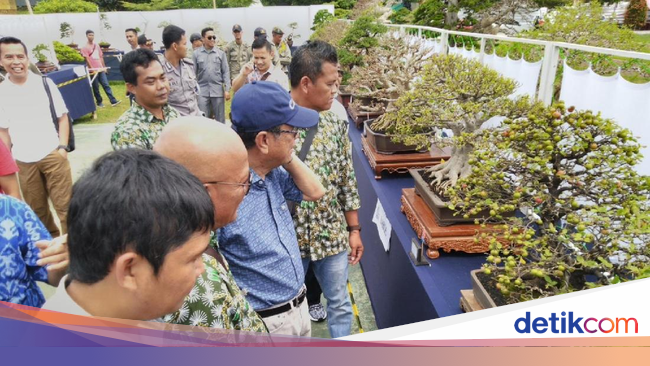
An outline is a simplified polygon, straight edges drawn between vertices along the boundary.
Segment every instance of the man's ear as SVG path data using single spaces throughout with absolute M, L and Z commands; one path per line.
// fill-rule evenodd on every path
M 136 86 L 130 83 L 126 83 L 126 87 L 128 92 L 134 95 L 135 95 L 135 90 Z
M 309 85 L 312 84 L 311 80 L 308 76 L 304 76 L 300 79 L 299 86 L 299 87 L 303 93 L 307 93 Z
M 268 154 L 269 148 L 269 143 L 270 135 L 271 133 L 264 131 L 258 133 L 255 139 L 256 145 L 259 150 L 264 154 Z
M 133 252 L 129 251 L 118 256 L 113 267 L 117 281 L 120 287 L 133 291 L 138 290 L 138 285 L 137 276 L 142 273 L 143 268 L 141 268 L 143 264 L 148 264 L 144 258 Z

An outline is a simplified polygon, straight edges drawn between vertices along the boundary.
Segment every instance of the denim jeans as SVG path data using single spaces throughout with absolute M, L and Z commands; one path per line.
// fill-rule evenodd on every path
M 317 279 L 327 300 L 327 314 L 328 328 L 332 338 L 337 338 L 350 335 L 353 317 L 351 303 L 347 289 L 348 271 L 348 263 L 347 250 L 340 253 L 317 261 L 312 261 L 308 258 L 303 258 L 303 265 L 306 274 L 308 268 L 312 266 Z
M 112 90 L 109 84 L 107 76 L 105 72 L 100 72 L 95 79 L 92 84 L 93 93 L 97 104 L 98 105 L 102 104 L 103 100 L 99 88 L 99 83 L 102 86 L 111 104 L 115 104 L 117 101 L 112 92 Z

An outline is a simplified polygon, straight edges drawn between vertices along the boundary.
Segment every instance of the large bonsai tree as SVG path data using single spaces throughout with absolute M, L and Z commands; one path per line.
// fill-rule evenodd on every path
M 516 87 L 515 81 L 506 78 L 477 61 L 467 59 L 456 55 L 435 55 L 425 65 L 421 79 L 416 82 L 413 89 L 398 99 L 393 110 L 387 112 L 372 125 L 373 130 L 380 130 L 392 135 L 396 135 L 395 139 L 421 147 L 429 146 L 434 138 L 436 145 L 453 144 L 451 160 L 427 169 L 427 173 L 434 178 L 431 188 L 441 196 L 448 187 L 455 185 L 458 180 L 469 176 L 473 167 L 468 163 L 470 154 L 474 148 L 474 136 L 484 123 L 494 117 L 501 116 L 513 119 L 525 116 L 532 107 L 527 97 L 511 97 Z M 435 131 L 446 128 L 453 132 L 453 140 L 437 136 Z M 417 131 L 429 131 L 429 134 L 413 134 Z
M 364 105 L 357 99 L 352 103 L 359 111 L 374 111 L 386 108 L 390 109 L 393 103 L 397 101 L 398 97 L 405 92 L 411 90 L 416 79 L 421 73 L 427 59 L 433 55 L 433 48 L 427 45 L 424 40 L 414 36 L 402 36 L 398 34 L 390 33 L 378 37 L 378 45 L 373 51 L 365 55 L 363 59 L 364 67 L 354 68 L 351 73 L 350 84 L 351 90 L 356 97 L 368 97 L 380 103 L 372 105 Z
M 501 303 L 511 303 L 634 279 L 650 264 L 650 220 L 648 198 L 650 194 L 650 177 L 637 175 L 633 166 L 641 160 L 640 146 L 630 131 L 622 128 L 613 121 L 587 111 L 576 111 L 560 103 L 548 108 L 538 108 L 522 119 L 507 119 L 500 129 L 486 131 L 477 138 L 478 148 L 470 155 L 469 164 L 472 168 L 472 174 L 460 180 L 458 185 L 447 191 L 451 204 L 467 217 L 480 212 L 489 212 L 490 220 L 500 221 L 499 230 L 483 234 L 475 239 L 489 242 L 490 254 L 483 269 L 503 295 Z M 504 214 L 517 209 L 522 213 L 514 216 Z

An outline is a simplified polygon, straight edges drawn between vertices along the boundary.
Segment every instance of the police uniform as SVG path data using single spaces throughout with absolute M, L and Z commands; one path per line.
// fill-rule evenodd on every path
M 226 54 L 230 71 L 230 77 L 232 81 L 237 77 L 240 72 L 241 68 L 248 62 L 253 58 L 251 48 L 247 43 L 242 41 L 242 43 L 238 45 L 236 41 L 232 41 L 228 43 L 224 50 Z
M 202 115 L 198 102 L 199 88 L 194 69 L 194 63 L 189 58 L 180 59 L 179 68 L 175 68 L 162 54 L 158 56 L 170 85 L 170 91 L 168 99 L 168 104 L 175 108 L 182 116 L 192 115 L 193 116 L 198 116 Z
M 231 84 L 229 68 L 225 53 L 217 47 L 207 51 L 204 47 L 199 47 L 193 55 L 193 60 L 196 74 L 199 86 L 199 107 L 206 117 L 213 115 L 216 120 L 225 124 L 225 111 L 224 88 L 226 92 L 230 91 Z

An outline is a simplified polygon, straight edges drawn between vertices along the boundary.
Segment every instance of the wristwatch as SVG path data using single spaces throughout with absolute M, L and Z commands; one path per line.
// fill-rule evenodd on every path
M 350 226 L 347 226 L 346 228 L 348 232 L 351 232 L 356 230 L 360 232 L 361 230 L 361 226 L 359 225 L 354 225 Z
M 71 151 L 70 150 L 69 145 L 60 145 L 56 148 L 58 149 L 56 150 L 63 149 L 67 152 Z

